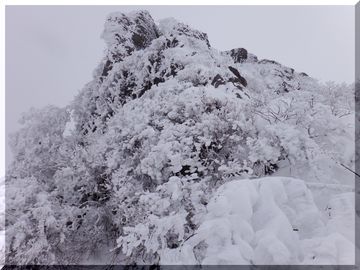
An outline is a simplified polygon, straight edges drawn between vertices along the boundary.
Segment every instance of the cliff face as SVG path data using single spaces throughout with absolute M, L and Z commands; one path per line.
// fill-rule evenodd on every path
M 8 193 L 7 204 L 8 262 L 14 264 L 219 264 L 353 264 L 353 223 L 342 221 L 355 219 L 350 207 L 353 202 L 353 175 L 350 170 L 354 165 L 353 143 L 354 139 L 352 87 L 333 84 L 323 85 L 305 74 L 272 60 L 260 59 L 242 47 L 223 52 L 212 47 L 207 35 L 173 19 L 165 19 L 156 24 L 146 10 L 127 14 L 113 13 L 108 16 L 102 36 L 107 46 L 104 57 L 94 72 L 93 80 L 86 85 L 70 105 L 64 109 L 51 107 L 31 111 L 24 119 L 24 126 L 13 138 L 14 162 L 7 176 Z

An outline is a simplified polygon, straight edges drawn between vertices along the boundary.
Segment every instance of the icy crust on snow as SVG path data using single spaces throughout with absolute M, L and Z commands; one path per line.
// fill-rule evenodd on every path
M 330 198 L 327 211 L 331 210 L 331 214 L 326 218 L 314 202 L 312 194 L 303 181 L 298 179 L 282 177 L 267 177 L 254 180 L 236 180 L 223 184 L 213 195 L 207 206 L 207 212 L 201 221 L 198 229 L 178 249 L 163 249 L 160 254 L 161 264 L 200 264 L 204 265 L 223 264 L 306 264 L 354 264 L 355 249 L 354 242 L 354 193 L 341 193 Z M 171 221 L 176 226 L 176 218 Z

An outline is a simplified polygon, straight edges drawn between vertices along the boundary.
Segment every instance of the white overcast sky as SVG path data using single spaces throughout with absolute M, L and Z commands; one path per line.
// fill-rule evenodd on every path
M 173 17 L 207 33 L 212 46 L 220 50 L 242 47 L 262 58 L 273 59 L 298 71 L 303 71 L 314 77 L 323 81 L 331 80 L 339 82 L 344 81 L 350 83 L 354 81 L 355 35 L 354 6 L 6 6 L 6 134 L 13 132 L 18 127 L 17 120 L 22 112 L 32 107 L 40 107 L 49 104 L 63 106 L 69 103 L 77 92 L 91 79 L 92 72 L 102 57 L 105 45 L 100 36 L 107 13 L 117 11 L 126 12 L 138 9 L 148 9 L 155 20 L 169 17 Z

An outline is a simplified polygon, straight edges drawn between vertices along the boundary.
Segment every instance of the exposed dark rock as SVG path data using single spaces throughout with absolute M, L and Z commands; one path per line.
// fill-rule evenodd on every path
M 100 80 L 103 81 L 103 78 L 106 77 L 107 77 L 107 76 L 111 70 L 113 65 L 113 63 L 109 60 L 107 60 L 105 64 L 101 75 Z
M 258 62 L 258 59 L 256 55 L 249 53 L 246 49 L 242 48 L 237 48 L 227 51 L 224 52 L 224 53 L 230 56 L 234 61 L 234 63 L 242 63 L 246 62 L 249 63 L 253 63 Z
M 102 36 L 108 46 L 108 50 L 106 63 L 102 72 L 102 76 L 101 81 L 107 76 L 113 65 L 113 63 L 121 61 L 127 56 L 133 53 L 133 51 L 143 49 L 150 45 L 153 40 L 159 37 L 159 32 L 150 14 L 146 11 L 139 11 L 128 14 L 114 13 L 109 15 L 105 24 L 105 29 Z
M 158 85 L 160 83 L 164 82 L 165 80 L 166 79 L 159 77 L 157 77 L 155 78 L 153 83 L 156 85 Z
M 211 47 L 208 38 L 207 34 L 199 31 L 198 30 L 194 30 L 192 29 L 188 26 L 186 25 L 184 25 L 177 30 L 181 33 L 182 33 L 187 36 L 199 39 L 205 41 L 207 45 L 209 48 Z
M 216 88 L 220 85 L 224 85 L 226 83 L 224 79 L 220 76 L 222 75 L 217 74 L 213 79 L 211 83 L 211 85 L 212 85 Z
M 240 90 L 244 89 L 243 88 L 243 86 L 238 78 L 234 77 L 232 78 L 231 79 L 230 77 L 229 82 L 232 82 L 234 86 L 238 88 Z
M 132 40 L 134 44 L 135 48 L 140 49 L 144 48 L 146 44 L 146 38 L 145 40 L 144 36 L 139 35 L 138 33 L 134 33 L 132 37 Z
M 165 236 L 167 247 L 170 249 L 174 249 L 178 248 L 181 242 L 180 240 L 179 242 L 179 236 L 177 234 L 169 232 L 167 232 Z
M 179 43 L 179 41 L 175 38 L 171 39 L 173 40 L 168 40 L 167 43 L 167 47 L 170 48 L 176 47 Z
M 159 36 L 159 32 L 150 14 L 146 11 L 137 11 L 129 14 L 117 13 L 110 14 L 107 19 L 105 27 L 106 31 L 102 35 L 106 42 L 111 46 L 115 44 L 116 45 L 121 45 L 125 46 L 125 44 L 131 48 L 139 49 L 143 49 L 150 45 L 151 41 Z M 109 49 L 118 49 L 114 47 Z
M 282 91 L 287 93 L 288 92 L 290 91 L 291 87 L 292 86 L 287 83 L 288 82 L 283 81 L 282 86 Z
M 210 48 L 211 47 L 207 34 L 195 29 L 193 29 L 189 26 L 183 23 L 178 22 L 172 18 L 169 18 L 162 21 L 169 26 L 170 25 L 172 26 L 171 29 L 167 29 L 167 34 L 171 36 L 176 35 L 182 36 L 183 35 L 188 37 L 195 38 L 201 40 L 205 42 L 208 48 Z M 183 45 L 179 46 L 182 47 Z
M 235 68 L 231 66 L 228 67 L 231 72 L 237 77 L 240 78 L 241 76 L 238 70 Z
M 235 85 L 235 83 L 239 83 L 245 87 L 247 86 L 247 82 L 245 78 L 240 75 L 239 71 L 235 68 L 231 66 L 228 67 L 231 72 L 237 77 L 235 78 L 231 78 L 230 81 L 234 83 Z
M 153 192 L 155 190 L 156 186 L 156 181 L 155 181 L 148 175 L 144 174 L 144 175 L 139 176 L 138 180 L 142 183 L 142 186 L 144 190 Z
M 210 113 L 214 111 L 215 110 L 220 110 L 222 106 L 221 102 L 220 102 L 216 100 L 212 102 L 206 104 L 205 111 L 206 113 Z
M 178 70 L 183 69 L 183 67 L 176 63 L 171 63 L 170 68 L 170 72 L 165 75 L 168 76 L 174 76 L 172 77 L 176 76 Z
M 270 72 L 272 76 L 280 78 L 276 81 L 278 81 L 278 85 L 276 89 L 274 89 L 275 93 L 279 94 L 282 93 L 287 93 L 294 90 L 300 90 L 300 86 L 298 81 L 295 78 L 295 71 L 293 68 L 287 67 L 273 60 L 264 59 L 260 61 L 259 60 L 258 64 L 264 65 L 268 64 L 269 66 L 268 67 L 264 66 L 264 68 L 262 71 L 263 74 L 267 74 Z M 307 76 L 305 73 L 303 74 L 298 74 L 301 76 Z M 270 66 L 270 65 L 274 65 L 275 66 Z
M 174 175 L 179 177 L 186 176 L 190 176 L 195 174 L 199 177 L 201 177 L 203 176 L 203 172 L 200 171 L 199 172 L 197 167 L 193 167 L 189 165 L 183 165 L 180 171 L 175 173 Z
M 235 63 L 241 63 L 245 62 L 248 58 L 248 53 L 246 49 L 242 48 L 238 48 L 225 52 L 228 54 L 232 57 Z
M 309 77 L 309 75 L 304 72 L 301 72 L 299 75 L 303 77 Z
M 257 63 L 262 64 L 272 64 L 276 65 L 281 66 L 281 64 L 273 60 L 263 59 L 261 60 Z

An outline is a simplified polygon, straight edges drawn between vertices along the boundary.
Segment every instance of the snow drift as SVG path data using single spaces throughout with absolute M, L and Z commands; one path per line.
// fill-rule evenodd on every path
M 214 193 L 207 207 L 207 212 L 202 219 L 199 228 L 177 249 L 165 249 L 160 252 L 161 264 L 228 264 L 232 265 L 247 264 L 286 264 L 321 264 L 354 264 L 355 260 L 354 239 L 354 194 L 351 192 L 331 197 L 328 203 L 327 210 L 332 209 L 326 217 L 325 211 L 320 211 L 314 202 L 311 191 L 302 180 L 282 177 L 269 177 L 253 180 L 234 180 L 223 185 Z M 149 239 L 144 239 L 146 245 Z

